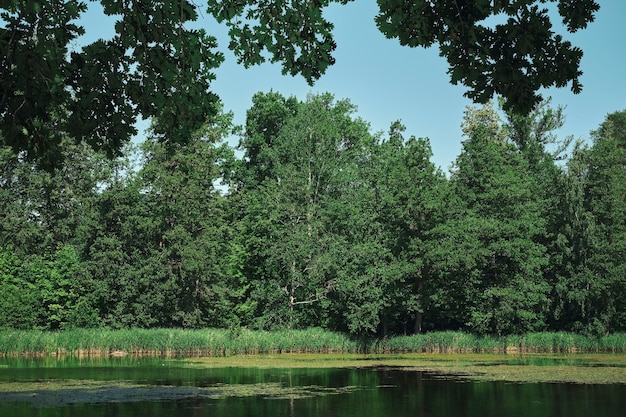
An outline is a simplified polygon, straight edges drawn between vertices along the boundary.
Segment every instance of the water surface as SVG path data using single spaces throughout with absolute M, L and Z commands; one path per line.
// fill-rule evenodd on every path
M 408 416 L 503 417 L 514 416 L 621 417 L 626 409 L 626 384 L 522 383 L 499 381 L 478 381 L 459 375 L 448 375 L 376 362 L 371 366 L 326 367 L 320 366 L 277 367 L 241 366 L 198 366 L 191 361 L 128 357 L 81 360 L 76 358 L 14 359 L 0 359 L 0 416 L 61 416 L 65 417 L 108 416 L 130 417 L 193 416 L 233 417 L 246 416 L 349 416 L 354 417 L 387 416 L 401 417 Z M 485 361 L 485 366 L 499 361 Z

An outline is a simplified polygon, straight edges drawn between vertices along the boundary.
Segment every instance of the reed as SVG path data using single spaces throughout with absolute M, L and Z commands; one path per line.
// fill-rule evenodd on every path
M 579 334 L 563 332 L 539 332 L 535 333 L 529 333 L 524 335 L 509 337 L 508 346 L 517 348 L 519 351 L 528 352 L 562 353 L 583 351 L 584 352 L 593 352 L 599 350 L 599 341 L 595 338 L 584 336 Z
M 275 353 L 306 353 L 351 352 L 356 351 L 356 343 L 345 335 L 315 328 L 304 330 L 287 330 L 274 332 L 254 331 L 243 329 L 206 329 L 196 330 L 174 329 L 128 329 L 120 330 L 98 329 L 77 329 L 60 332 L 20 331 L 4 330 L 0 331 L 0 354 L 5 355 L 31 354 L 36 355 L 67 354 L 76 354 L 91 355 L 124 353 L 128 354 L 187 355 L 220 355 Z
M 256 331 L 243 328 L 229 329 L 126 329 L 122 330 L 100 329 L 77 329 L 58 332 L 0 330 L 0 355 L 104 355 L 117 354 L 148 355 L 222 356 L 229 355 L 275 353 L 446 353 L 523 352 L 553 353 L 562 352 L 626 352 L 626 333 L 613 334 L 600 338 L 596 338 L 562 332 L 546 332 L 504 336 L 478 336 L 463 332 L 449 331 L 383 338 L 364 338 L 356 339 L 345 334 L 314 328 L 304 330 Z
M 608 335 L 600 338 L 599 343 L 599 349 L 603 351 L 612 352 L 626 352 L 626 333 L 616 333 L 614 334 Z

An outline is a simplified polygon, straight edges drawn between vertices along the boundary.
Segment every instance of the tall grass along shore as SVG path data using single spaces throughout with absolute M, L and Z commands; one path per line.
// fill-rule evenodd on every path
M 448 331 L 378 339 L 353 338 L 347 335 L 316 328 L 302 330 L 288 330 L 269 332 L 244 329 L 213 329 L 195 330 L 173 329 L 139 329 L 119 330 L 97 329 L 78 329 L 55 332 L 8 330 L 0 330 L 0 355 L 8 356 L 23 355 L 145 355 L 218 356 L 245 354 L 284 353 L 475 353 L 487 352 L 500 353 L 536 352 L 626 352 L 626 332 L 598 338 L 588 337 L 571 333 L 532 333 L 516 336 L 477 336 L 465 333 Z

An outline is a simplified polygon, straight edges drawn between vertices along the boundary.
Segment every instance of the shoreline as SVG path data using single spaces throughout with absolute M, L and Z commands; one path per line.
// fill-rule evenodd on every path
M 286 330 L 271 332 L 242 329 L 134 329 L 120 330 L 98 329 L 78 329 L 54 332 L 9 330 L 0 330 L 0 356 L 67 356 L 90 357 L 156 356 L 165 357 L 221 357 L 237 355 L 286 354 L 308 353 L 315 354 L 395 354 L 418 353 L 457 354 L 483 353 L 512 355 L 542 353 L 626 353 L 626 332 L 597 338 L 562 332 L 549 332 L 504 336 L 478 336 L 467 333 L 450 331 L 384 338 L 358 338 L 317 328 L 301 330 Z
M 395 354 L 291 354 L 270 354 L 198 357 L 173 357 L 125 355 L 120 362 L 110 357 L 85 356 L 81 358 L 66 356 L 41 358 L 43 362 L 25 360 L 21 358 L 5 358 L 0 364 L 0 368 L 10 369 L 14 368 L 81 367 L 85 364 L 127 367 L 137 366 L 159 368 L 164 367 L 198 369 L 231 368 L 282 369 L 311 369 L 356 368 L 371 369 L 378 368 L 385 371 L 425 372 L 443 378 L 483 381 L 501 381 L 519 383 L 549 383 L 553 382 L 587 384 L 626 384 L 626 355 L 593 353 L 589 354 L 504 354 L 500 353 L 464 354 L 431 353 Z M 0 392 L 15 391 L 15 382 L 0 383 Z M 55 379 L 54 384 L 63 386 L 66 382 Z M 30 390 L 32 383 L 20 383 Z M 105 381 L 105 385 L 110 385 L 112 381 Z M 46 389 L 53 387 L 46 383 Z M 73 379 L 68 383 L 75 383 Z

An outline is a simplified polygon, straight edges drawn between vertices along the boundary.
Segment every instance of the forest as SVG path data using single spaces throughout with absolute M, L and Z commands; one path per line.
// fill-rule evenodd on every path
M 242 328 L 271 330 L 315 327 L 357 335 L 398 335 L 457 329 L 479 335 L 503 335 L 542 331 L 566 331 L 598 336 L 626 330 L 626 110 L 609 114 L 600 126 L 592 126 L 588 142 L 559 138 L 556 132 L 566 116 L 564 109 L 544 100 L 525 116 L 509 111 L 503 101 L 467 108 L 461 127 L 463 149 L 448 173 L 432 164 L 429 139 L 407 135 L 401 122 L 393 122 L 387 132 L 373 132 L 352 103 L 329 94 L 310 95 L 303 100 L 273 92 L 256 93 L 244 126 L 233 126 L 231 114 L 221 112 L 196 131 L 185 145 L 167 142 L 156 119 L 144 144 L 125 146 L 118 158 L 66 136 L 58 144 L 64 164 L 52 170 L 6 144 L 0 150 L 0 328 L 54 330 L 78 328 Z M 240 139 L 237 148 L 227 145 L 233 135 Z

